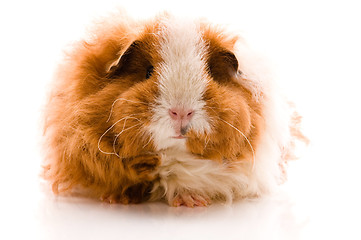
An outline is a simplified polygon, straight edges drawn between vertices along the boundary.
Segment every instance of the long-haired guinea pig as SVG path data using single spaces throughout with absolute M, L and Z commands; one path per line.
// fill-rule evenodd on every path
M 95 197 L 107 202 L 130 203 L 164 200 L 173 206 L 205 206 L 215 201 L 230 202 L 235 199 L 256 197 L 269 192 L 284 180 L 284 164 L 292 156 L 293 140 L 299 133 L 296 120 L 276 91 L 271 82 L 257 73 L 257 62 L 252 59 L 242 39 L 202 20 L 186 20 L 163 14 L 150 21 L 133 21 L 123 14 L 100 23 L 89 38 L 74 45 L 61 66 L 53 87 L 46 110 L 45 127 L 45 138 L 48 150 L 45 165 L 45 176 L 52 184 L 54 193 L 71 192 L 79 188 L 88 196 Z

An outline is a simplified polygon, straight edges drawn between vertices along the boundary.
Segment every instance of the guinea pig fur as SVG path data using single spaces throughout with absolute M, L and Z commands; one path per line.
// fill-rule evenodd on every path
M 163 200 L 174 206 L 205 206 L 215 201 L 230 202 L 235 199 L 257 197 L 270 192 L 284 179 L 285 171 L 284 165 L 292 155 L 294 138 L 300 134 L 289 107 L 276 91 L 274 84 L 259 72 L 243 40 L 219 27 L 200 20 L 186 20 L 163 14 L 150 21 L 134 21 L 122 13 L 97 25 L 89 38 L 74 45 L 59 69 L 46 110 L 45 125 L 45 135 L 47 154 L 44 167 L 45 176 L 52 184 L 52 188 L 55 193 L 71 192 L 79 188 L 88 196 L 95 197 L 111 203 L 118 202 L 124 204 Z

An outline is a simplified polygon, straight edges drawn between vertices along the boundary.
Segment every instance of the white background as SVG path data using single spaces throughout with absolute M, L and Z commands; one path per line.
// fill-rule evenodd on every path
M 0 123 L 1 159 L 0 172 L 0 239 L 323 239 L 361 239 L 360 228 L 361 221 L 360 190 L 361 177 L 360 136 L 361 26 L 360 7 L 356 1 L 261 1 L 257 0 L 239 1 L 159 1 L 155 0 L 141 1 L 68 1 L 10 1 L 0 3 Z M 304 130 L 312 142 L 300 160 L 290 163 L 288 182 L 273 196 L 255 201 L 237 202 L 230 206 L 214 205 L 207 208 L 173 208 L 161 203 L 142 204 L 134 206 L 110 205 L 84 199 L 54 197 L 48 190 L 48 185 L 38 178 L 42 159 L 40 143 L 41 129 L 40 124 L 41 112 L 52 75 L 66 44 L 80 38 L 92 19 L 113 10 L 117 6 L 123 6 L 133 16 L 141 18 L 153 16 L 165 8 L 176 14 L 206 17 L 214 22 L 226 24 L 241 29 L 251 45 L 267 58 L 283 88 L 296 103 L 304 118 Z

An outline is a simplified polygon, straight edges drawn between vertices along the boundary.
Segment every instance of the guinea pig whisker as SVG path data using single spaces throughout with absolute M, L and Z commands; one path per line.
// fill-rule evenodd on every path
M 104 136 L 117 124 L 121 121 L 127 117 L 125 117 L 117 121 L 106 130 L 101 136 L 98 141 L 98 149 L 101 153 L 111 155 L 115 153 L 112 152 L 106 152 L 101 149 L 100 146 L 101 141 Z
M 205 150 L 207 146 L 210 140 L 210 139 L 206 134 L 205 139 L 206 140 L 205 143 L 204 148 Z
M 119 136 L 124 132 L 128 130 L 138 126 L 142 124 L 140 123 L 139 123 L 125 129 L 124 130 L 125 126 L 125 125 L 127 118 L 124 123 L 123 128 L 115 137 L 114 141 L 113 142 L 113 148 L 114 154 L 120 158 L 120 157 L 117 153 L 115 147 L 116 142 Z
M 100 148 L 100 144 L 102 140 L 102 139 L 114 126 L 120 122 L 125 119 L 124 126 L 123 124 L 123 129 L 124 131 L 126 120 L 129 119 L 134 119 L 140 122 L 140 123 L 133 126 L 136 126 L 142 123 L 140 119 L 133 117 L 131 117 L 135 114 L 131 115 L 130 116 L 124 117 L 117 121 L 106 130 L 101 136 L 98 141 L 98 150 L 104 154 L 112 155 L 116 155 L 119 156 L 114 152 L 108 152 L 104 151 Z M 114 149 L 114 141 L 113 143 L 113 151 Z M 127 130 L 131 128 L 126 129 Z
M 128 118 L 127 117 L 124 121 L 123 127 L 122 131 L 118 134 L 116 136 L 113 142 L 113 150 L 114 154 L 120 158 L 120 157 L 117 153 L 115 148 L 115 144 L 117 139 L 119 136 L 124 130 L 126 122 Z
M 121 100 L 133 103 L 139 103 L 146 104 L 143 102 L 138 102 L 123 98 L 119 98 L 115 100 L 112 104 L 109 116 L 106 122 L 109 122 L 112 114 L 113 113 L 113 109 L 115 105 L 115 103 Z
M 149 139 L 147 143 L 143 146 L 143 149 L 151 142 L 152 138 L 150 136 Z
M 102 153 L 110 155 L 115 155 L 119 157 L 115 150 L 114 152 L 115 146 L 115 144 L 116 140 L 122 132 L 123 132 L 137 126 L 141 124 L 142 122 L 141 120 L 135 117 L 131 117 L 137 114 L 132 114 L 132 115 L 125 117 L 122 118 L 117 121 L 106 130 L 100 137 L 98 141 L 98 150 Z M 113 142 L 113 152 L 108 152 L 104 151 L 100 148 L 100 144 L 104 136 L 117 124 L 125 119 L 122 131 L 118 134 L 117 134 L 116 138 Z M 126 129 L 124 129 L 125 127 L 126 121 L 129 119 L 134 119 L 138 121 L 139 123 L 133 126 Z
M 221 120 L 237 131 L 243 136 L 249 145 L 251 149 L 253 157 L 252 171 L 254 171 L 255 165 L 256 164 L 255 159 L 255 154 L 254 149 L 252 145 L 246 135 L 241 131 L 233 125 L 230 123 L 220 118 L 220 120 Z
M 213 111 L 220 109 L 218 108 L 220 107 L 216 107 L 204 106 L 204 108 L 207 108 L 212 110 Z
M 217 107 L 204 106 L 204 108 L 209 109 L 214 113 L 218 115 L 220 110 L 220 109 L 221 108 Z M 235 110 L 230 108 L 223 108 L 221 109 L 223 113 L 224 112 L 229 113 L 236 114 Z

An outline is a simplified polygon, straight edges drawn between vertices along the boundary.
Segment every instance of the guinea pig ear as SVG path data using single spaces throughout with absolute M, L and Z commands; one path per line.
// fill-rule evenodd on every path
M 239 67 L 238 61 L 235 55 L 230 51 L 226 49 L 222 48 L 217 48 L 219 49 L 213 49 L 211 52 L 210 50 L 208 64 L 209 71 L 214 80 L 221 82 L 225 82 L 229 81 L 232 77 L 236 75 Z
M 148 71 L 152 66 L 149 59 L 151 58 L 149 54 L 145 44 L 139 40 L 136 40 L 115 60 L 109 64 L 109 69 L 107 74 L 107 78 L 111 78 L 110 79 L 119 77 L 124 74 L 129 74 L 133 76 L 135 81 L 137 79 L 140 80 L 145 79 L 149 77 L 147 77 Z
M 136 41 L 134 41 L 134 42 L 130 44 L 117 54 L 116 58 L 111 61 L 108 63 L 106 69 L 108 79 L 109 78 L 119 75 L 119 72 L 124 64 L 127 60 L 128 56 L 132 53 L 134 48 L 136 45 Z
M 116 59 L 111 61 L 107 64 L 106 71 L 108 73 L 110 72 L 113 67 L 118 65 L 120 61 L 122 54 L 121 53 L 117 54 L 117 55 Z

